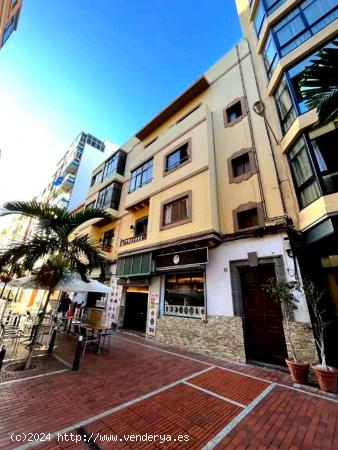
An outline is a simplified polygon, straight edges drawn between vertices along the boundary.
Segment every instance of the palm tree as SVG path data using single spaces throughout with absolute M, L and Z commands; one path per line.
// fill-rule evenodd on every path
M 84 281 L 88 281 L 88 276 L 94 267 L 101 267 L 101 273 L 103 277 L 107 261 L 99 248 L 86 236 L 75 236 L 74 231 L 81 225 L 93 219 L 102 218 L 108 220 L 112 219 L 110 214 L 98 208 L 87 209 L 71 214 L 64 209 L 35 201 L 26 202 L 9 202 L 4 205 L 0 215 L 19 214 L 33 218 L 34 229 L 32 234 L 25 241 L 19 240 L 7 248 L 0 250 L 0 266 L 3 270 L 16 264 L 20 264 L 23 270 L 31 273 L 38 285 L 43 286 L 47 291 L 47 296 L 39 321 L 36 332 L 32 341 L 29 354 L 25 363 L 25 370 L 30 367 L 31 360 L 43 322 L 51 294 L 58 282 L 66 279 L 72 271 L 78 273 Z
M 305 100 L 307 106 L 311 109 L 316 108 L 319 118 L 318 124 L 323 125 L 338 118 L 338 39 L 332 42 L 333 47 L 327 47 L 319 51 L 315 59 L 310 61 L 311 64 L 303 71 L 300 83 L 300 88 L 302 96 Z

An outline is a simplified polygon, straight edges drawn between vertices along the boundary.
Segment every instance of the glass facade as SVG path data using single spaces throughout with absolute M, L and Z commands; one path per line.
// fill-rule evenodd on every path
M 289 53 L 333 21 L 338 18 L 338 4 L 336 0 L 305 0 L 290 12 L 272 28 L 269 36 L 265 44 L 262 52 L 264 61 L 268 76 L 270 78 L 279 59 Z
M 304 208 L 321 196 L 333 193 L 338 192 L 338 159 L 335 150 L 338 140 L 338 129 L 319 136 L 311 140 L 305 133 L 294 145 L 289 153 L 289 160 L 300 208 Z
M 131 173 L 131 177 L 129 187 L 129 192 L 133 192 L 148 183 L 152 181 L 153 177 L 153 159 L 151 159 L 146 162 L 133 171 Z
M 100 191 L 98 196 L 97 203 L 97 207 L 102 209 L 111 208 L 115 210 L 118 210 L 119 206 L 121 191 L 121 184 L 116 182 L 113 182 Z

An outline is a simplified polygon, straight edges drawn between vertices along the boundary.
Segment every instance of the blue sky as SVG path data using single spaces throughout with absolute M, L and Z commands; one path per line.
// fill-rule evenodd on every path
M 0 148 L 2 152 L 0 163 L 0 201 L 29 197 L 39 192 L 52 174 L 55 164 L 80 131 L 89 132 L 102 139 L 108 139 L 119 145 L 131 136 L 235 44 L 242 37 L 234 0 L 173 0 L 166 2 L 158 0 L 24 0 L 18 31 L 12 35 L 0 53 Z

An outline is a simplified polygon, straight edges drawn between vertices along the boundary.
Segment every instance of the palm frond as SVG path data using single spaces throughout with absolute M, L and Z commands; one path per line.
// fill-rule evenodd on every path
M 318 52 L 315 59 L 310 60 L 310 65 L 304 70 L 299 84 L 302 96 L 307 106 L 311 109 L 316 108 L 319 118 L 319 124 L 325 124 L 338 118 L 338 40 L 333 42 L 334 47 L 325 48 Z
M 80 261 L 87 266 L 89 272 L 95 268 L 100 267 L 106 263 L 106 258 L 99 247 L 87 236 L 81 236 L 73 239 L 70 243 L 70 252 L 75 261 Z

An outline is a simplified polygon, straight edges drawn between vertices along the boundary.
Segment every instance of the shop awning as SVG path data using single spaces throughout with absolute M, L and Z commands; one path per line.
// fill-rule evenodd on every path
M 143 276 L 150 275 L 152 271 L 152 252 L 148 253 L 144 253 L 118 258 L 117 264 L 116 275 L 118 277 L 127 277 Z

